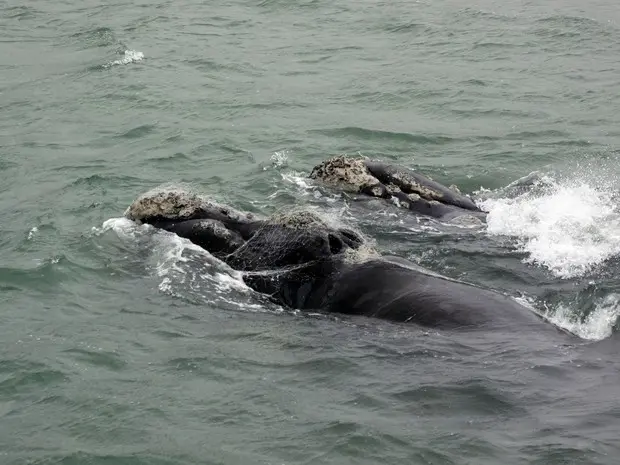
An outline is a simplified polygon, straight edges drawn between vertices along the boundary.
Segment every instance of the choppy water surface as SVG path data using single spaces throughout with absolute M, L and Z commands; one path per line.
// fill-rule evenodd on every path
M 0 316 L 0 462 L 4 464 L 402 464 L 617 464 L 620 382 L 616 320 L 620 310 L 620 239 L 619 160 L 620 10 L 613 1 L 479 2 L 258 1 L 200 2 L 186 0 L 174 3 L 0 1 Z M 429 331 L 374 320 L 306 315 L 283 310 L 247 289 L 234 271 L 186 242 L 127 222 L 121 214 L 136 195 L 167 181 L 184 182 L 217 199 L 260 214 L 303 204 L 352 225 L 376 240 L 378 250 L 404 256 L 436 272 L 508 293 L 581 337 L 570 344 L 519 335 Z M 314 164 L 339 152 L 398 161 L 471 194 L 490 212 L 488 225 L 468 228 L 417 219 L 380 202 L 361 208 L 305 179 Z

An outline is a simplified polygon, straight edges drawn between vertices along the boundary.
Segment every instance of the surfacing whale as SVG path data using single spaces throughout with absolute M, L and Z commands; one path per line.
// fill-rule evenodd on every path
M 381 161 L 343 156 L 337 156 L 324 161 L 313 168 L 309 177 L 342 190 L 378 198 L 396 200 L 398 205 L 417 213 L 447 220 L 466 215 L 483 220 L 487 215 L 468 197 L 460 193 L 455 186 L 449 188 L 406 167 L 391 164 Z
M 509 297 L 495 291 L 440 276 L 399 257 L 383 257 L 371 247 L 362 235 L 354 230 L 329 223 L 314 213 L 306 211 L 276 214 L 266 218 L 260 218 L 208 200 L 194 194 L 178 191 L 151 191 L 137 198 L 124 213 L 126 217 L 139 223 L 146 223 L 188 239 L 242 273 L 245 283 L 257 292 L 269 295 L 273 301 L 288 308 L 373 317 L 435 328 L 455 329 L 510 328 L 559 331 L 531 310 Z

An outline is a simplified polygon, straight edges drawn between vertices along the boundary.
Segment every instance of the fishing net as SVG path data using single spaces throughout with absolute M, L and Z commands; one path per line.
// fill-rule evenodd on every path
M 235 269 L 247 271 L 275 270 L 280 271 L 289 270 L 298 266 L 311 263 L 323 259 L 342 254 L 350 250 L 358 249 L 364 242 L 362 236 L 350 229 L 331 226 L 326 220 L 315 213 L 302 210 L 289 212 L 280 212 L 273 215 L 263 222 L 245 244 L 224 259 Z

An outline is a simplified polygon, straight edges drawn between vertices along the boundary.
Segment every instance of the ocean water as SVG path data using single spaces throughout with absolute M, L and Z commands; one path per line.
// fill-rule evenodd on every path
M 376 464 L 617 464 L 619 406 L 620 224 L 620 9 L 612 0 L 531 2 L 460 1 L 300 1 L 54 2 L 0 1 L 0 465 Z M 380 252 L 401 255 L 433 271 L 509 294 L 577 336 L 572 343 L 513 333 L 447 332 L 360 318 L 292 312 L 249 290 L 235 271 L 182 239 L 135 225 L 121 217 L 135 196 L 163 183 L 182 183 L 219 201 L 262 215 L 303 206 L 348 224 L 372 238 Z M 399 162 L 472 195 L 490 214 L 486 225 L 452 225 L 414 217 L 385 202 L 370 202 L 362 209 L 338 193 L 313 184 L 307 177 L 313 166 L 329 156 L 346 153 Z

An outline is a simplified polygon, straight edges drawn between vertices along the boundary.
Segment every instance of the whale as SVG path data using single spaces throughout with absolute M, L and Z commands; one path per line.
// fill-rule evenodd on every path
M 192 242 L 241 273 L 243 281 L 252 289 L 284 307 L 299 310 L 376 318 L 431 328 L 462 331 L 495 328 L 563 332 L 530 308 L 499 291 L 446 277 L 421 267 L 401 257 L 381 255 L 363 234 L 349 227 L 330 222 L 315 212 L 301 209 L 260 217 L 211 200 L 200 195 L 182 190 L 160 191 L 155 190 L 141 195 L 126 209 L 125 216 L 130 220 L 175 234 Z M 434 190 L 452 203 L 446 204 L 467 211 L 476 211 L 467 200 L 451 193 Z M 384 167 L 385 176 L 396 176 Z
M 315 166 L 310 173 L 309 178 L 329 187 L 356 194 L 388 200 L 412 212 L 448 221 L 463 216 L 473 217 L 484 221 L 487 214 L 479 208 L 471 198 L 461 193 L 456 186 L 447 187 L 407 167 L 378 160 L 341 155 L 327 159 Z

